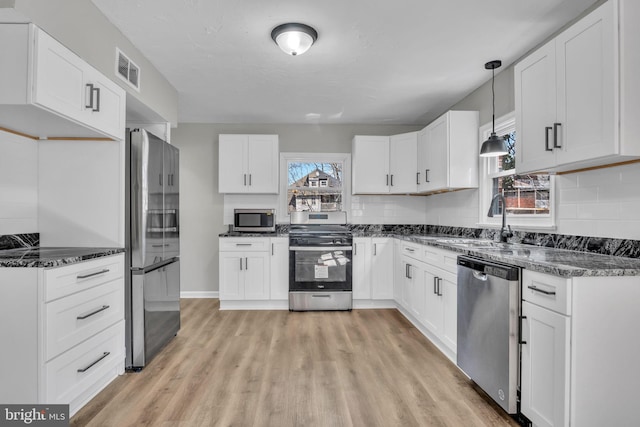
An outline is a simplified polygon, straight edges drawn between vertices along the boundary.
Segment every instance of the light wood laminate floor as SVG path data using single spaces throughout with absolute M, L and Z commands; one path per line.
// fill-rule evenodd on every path
M 128 373 L 118 378 L 72 418 L 72 426 L 377 426 L 517 426 L 515 422 L 479 392 L 469 380 L 396 310 L 355 310 L 351 312 L 220 311 L 217 299 L 188 299 L 182 301 L 182 327 L 176 338 L 140 373 Z

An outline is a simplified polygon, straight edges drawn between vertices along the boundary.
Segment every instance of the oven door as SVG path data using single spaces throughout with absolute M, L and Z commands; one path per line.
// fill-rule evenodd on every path
M 352 246 L 337 247 L 290 247 L 289 291 L 352 291 Z

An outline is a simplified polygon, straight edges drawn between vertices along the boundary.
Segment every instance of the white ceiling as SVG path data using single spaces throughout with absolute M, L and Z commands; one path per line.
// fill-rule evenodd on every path
M 95 5 L 131 40 L 179 92 L 179 121 L 213 123 L 318 123 L 425 124 L 461 99 L 490 78 L 491 72 L 484 69 L 484 62 L 501 58 L 504 68 L 590 6 L 595 0 L 297 0 L 92 0 Z M 318 40 L 306 54 L 295 57 L 286 55 L 271 41 L 270 32 L 275 26 L 288 22 L 301 22 L 312 26 L 319 32 Z

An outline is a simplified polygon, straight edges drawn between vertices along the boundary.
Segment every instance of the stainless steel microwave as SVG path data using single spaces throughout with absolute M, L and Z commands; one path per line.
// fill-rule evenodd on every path
M 271 232 L 275 232 L 275 226 L 276 222 L 274 209 L 234 209 L 234 219 L 233 230 L 239 232 L 250 232 L 254 233 L 258 232 L 262 232 L 266 233 Z

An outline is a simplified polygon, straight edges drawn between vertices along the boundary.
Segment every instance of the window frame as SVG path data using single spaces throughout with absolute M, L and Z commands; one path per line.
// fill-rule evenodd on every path
M 502 216 L 487 217 L 493 193 L 493 178 L 511 175 L 512 171 L 493 172 L 498 157 L 479 157 L 479 210 L 478 214 L 479 220 L 478 227 L 500 228 L 502 220 Z M 556 230 L 555 176 L 550 173 L 549 186 L 549 214 L 528 215 L 530 214 L 515 215 L 507 213 L 507 224 L 516 229 Z M 495 133 L 501 135 L 516 130 L 515 112 L 511 112 L 495 120 Z M 492 122 L 479 127 L 479 144 L 486 140 L 492 132 Z M 517 152 L 518 137 L 516 133 L 516 154 Z M 516 165 L 515 174 L 517 174 L 517 154 L 516 157 Z
M 277 223 L 290 223 L 290 217 L 287 206 L 288 186 L 288 164 L 290 161 L 297 162 L 306 162 L 329 163 L 341 162 L 343 164 L 342 197 L 343 203 L 342 210 L 347 212 L 347 222 L 350 222 L 351 218 L 350 206 L 351 200 L 351 153 L 302 153 L 280 152 L 280 188 L 278 204 Z

